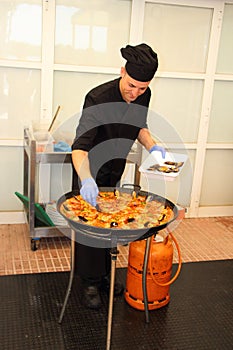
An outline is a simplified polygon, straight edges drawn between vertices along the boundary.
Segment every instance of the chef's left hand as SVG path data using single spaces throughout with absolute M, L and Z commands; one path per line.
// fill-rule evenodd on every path
M 157 145 L 152 146 L 149 150 L 149 153 L 152 153 L 154 151 L 160 151 L 163 159 L 165 158 L 166 152 L 165 148 L 162 147 Z

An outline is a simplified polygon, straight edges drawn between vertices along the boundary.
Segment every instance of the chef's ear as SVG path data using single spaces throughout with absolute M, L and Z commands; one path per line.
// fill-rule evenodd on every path
M 121 77 L 124 77 L 126 73 L 126 71 L 125 67 L 121 67 L 121 69 L 120 73 Z

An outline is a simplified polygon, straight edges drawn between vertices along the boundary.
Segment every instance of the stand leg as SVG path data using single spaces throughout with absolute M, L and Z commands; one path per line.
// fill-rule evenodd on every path
M 144 258 L 143 273 L 142 280 L 143 294 L 145 313 L 146 319 L 146 323 L 149 323 L 149 317 L 148 304 L 147 287 L 147 274 L 148 260 L 150 245 L 152 237 L 149 237 L 146 241 L 146 245 Z
M 70 276 L 68 285 L 65 297 L 62 308 L 59 318 L 58 322 L 61 323 L 62 321 L 65 310 L 69 297 L 71 291 L 74 274 L 75 253 L 75 232 L 73 229 L 71 232 L 71 265 Z
M 111 330 L 112 324 L 113 304 L 114 293 L 115 277 L 116 265 L 117 255 L 118 253 L 117 248 L 112 248 L 111 251 L 111 276 L 110 283 L 109 300 L 108 319 L 107 331 L 107 335 L 106 350 L 110 350 L 111 342 Z

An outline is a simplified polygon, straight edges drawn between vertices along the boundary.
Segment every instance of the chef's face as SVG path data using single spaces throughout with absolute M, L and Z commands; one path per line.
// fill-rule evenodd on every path
M 121 70 L 120 91 L 123 99 L 128 103 L 129 103 L 137 99 L 137 97 L 143 94 L 146 90 L 150 82 L 143 82 L 135 80 L 128 75 L 124 66 L 121 69 Z

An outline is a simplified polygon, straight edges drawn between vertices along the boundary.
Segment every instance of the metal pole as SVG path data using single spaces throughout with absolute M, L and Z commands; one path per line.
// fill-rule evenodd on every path
M 106 350 L 110 350 L 111 344 L 111 336 L 112 320 L 113 308 L 114 290 L 115 280 L 116 264 L 117 256 L 118 252 L 117 247 L 113 247 L 115 248 L 112 248 L 110 253 L 111 255 L 111 277 L 110 282 L 109 301 L 108 318 L 107 333 Z
M 75 232 L 72 228 L 71 233 L 71 265 L 69 282 L 66 293 L 62 308 L 58 322 L 61 323 L 62 321 L 65 310 L 68 300 L 69 296 L 71 291 L 74 274 L 75 266 Z
M 142 280 L 143 294 L 145 313 L 146 319 L 146 323 L 149 323 L 149 317 L 148 304 L 147 287 L 147 274 L 148 260 L 150 245 L 152 237 L 149 237 L 146 241 L 146 245 L 144 258 L 143 273 Z

